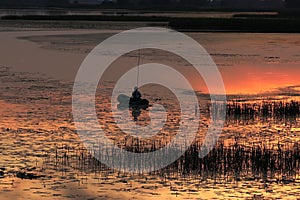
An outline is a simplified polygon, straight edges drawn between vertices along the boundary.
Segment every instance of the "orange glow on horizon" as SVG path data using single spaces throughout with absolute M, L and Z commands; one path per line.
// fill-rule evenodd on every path
M 225 89 L 227 94 L 257 94 L 276 91 L 281 88 L 292 86 L 300 85 L 299 77 L 300 69 L 298 65 L 294 64 L 287 67 L 286 67 L 279 64 L 275 65 L 248 65 L 238 66 L 219 68 L 221 74 L 224 82 Z M 205 85 L 203 80 L 195 79 L 196 77 L 192 77 L 192 83 L 195 87 L 195 89 L 200 91 L 204 93 L 208 93 L 208 89 Z

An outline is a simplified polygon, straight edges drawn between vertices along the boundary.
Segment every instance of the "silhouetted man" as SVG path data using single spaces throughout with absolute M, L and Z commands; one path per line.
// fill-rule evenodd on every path
M 132 97 L 133 101 L 137 101 L 141 100 L 141 96 L 142 96 L 138 89 L 138 87 L 135 87 L 133 93 L 132 92 Z

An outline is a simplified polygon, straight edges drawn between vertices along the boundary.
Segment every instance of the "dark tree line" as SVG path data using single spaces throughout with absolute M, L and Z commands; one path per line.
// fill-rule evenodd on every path
M 287 8 L 300 8 L 300 0 L 285 0 L 285 4 Z
M 107 4 L 126 7 L 142 7 L 140 8 L 147 7 L 156 7 L 163 6 L 172 8 L 182 6 L 190 7 L 199 6 L 203 6 L 208 5 L 209 1 L 210 0 L 154 0 L 119 0 L 113 1 L 107 0 L 103 0 L 102 6 L 103 5 L 107 5 Z M 63 0 L 0 0 L 0 7 L 14 7 L 18 8 L 27 7 L 49 7 L 53 6 L 58 7 L 65 7 L 70 6 L 70 7 L 78 5 L 82 5 L 82 2 L 74 0 L 75 1 Z M 96 1 L 94 6 L 98 5 Z M 98 6 L 102 4 L 100 3 L 99 2 Z
M 177 0 L 179 1 L 173 0 L 117 0 L 116 4 L 117 6 L 130 7 L 140 7 L 142 8 L 147 7 L 154 8 L 163 7 L 172 9 L 173 8 L 179 8 L 177 9 L 184 7 L 182 8 L 191 7 L 193 8 L 198 7 L 202 7 L 208 5 L 210 1 L 208 0 Z
M 221 7 L 234 8 L 252 9 L 259 8 L 271 9 L 274 8 L 283 8 L 284 6 L 284 2 L 281 0 L 219 0 L 220 4 Z
M 237 9 L 241 8 L 244 9 L 267 8 L 279 8 L 284 6 L 292 9 L 296 8 L 300 8 L 300 0 L 236 0 L 103 0 L 103 4 L 95 2 L 95 5 L 88 5 L 87 7 L 113 6 L 117 8 L 139 8 L 143 9 L 150 8 L 161 8 L 165 10 L 173 10 L 190 9 L 197 10 L 197 8 L 222 8 Z M 20 0 L 0 0 L 0 8 L 13 8 L 36 7 L 74 7 L 83 6 L 82 2 L 79 0 Z
M 4 8 L 7 7 L 23 8 L 24 7 L 46 7 L 51 6 L 64 7 L 69 5 L 69 1 L 67 0 L 0 0 L 0 7 Z

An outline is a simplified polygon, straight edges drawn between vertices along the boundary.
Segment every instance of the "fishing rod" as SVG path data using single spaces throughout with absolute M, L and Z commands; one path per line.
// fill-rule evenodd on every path
M 139 85 L 139 70 L 140 60 L 141 52 L 140 54 L 140 49 L 139 47 L 138 56 L 138 66 L 137 79 L 137 88 Z

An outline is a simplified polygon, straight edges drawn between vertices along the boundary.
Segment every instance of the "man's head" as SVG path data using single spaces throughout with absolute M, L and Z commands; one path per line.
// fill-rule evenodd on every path
M 138 90 L 138 87 L 136 86 L 135 85 L 134 90 Z

